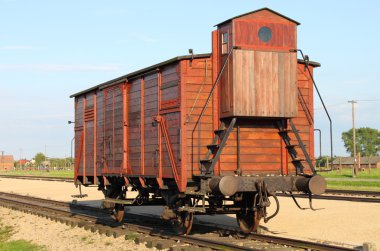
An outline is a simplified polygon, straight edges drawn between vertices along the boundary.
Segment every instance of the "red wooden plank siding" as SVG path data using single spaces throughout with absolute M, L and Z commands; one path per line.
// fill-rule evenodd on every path
M 157 164 L 158 158 L 156 150 L 157 150 L 157 143 L 158 139 L 157 131 L 159 127 L 151 125 L 157 115 L 158 107 L 158 77 L 156 72 L 145 76 L 144 81 L 144 139 L 145 151 L 144 155 L 145 175 L 149 175 L 153 176 L 157 175 Z
M 128 117 L 129 119 L 128 108 L 129 101 L 128 98 L 128 93 L 129 85 L 127 81 L 123 84 L 123 157 L 122 172 L 124 173 L 131 174 L 131 173 L 129 165 L 128 146 L 128 127 L 129 122 Z
M 129 82 L 128 95 L 128 112 L 129 117 L 128 130 L 128 149 L 129 163 L 131 170 L 131 174 L 135 175 L 140 174 L 140 169 L 141 165 L 140 158 L 141 138 L 140 129 L 141 108 L 140 89 L 141 91 L 140 79 L 136 78 Z
M 214 122 L 213 109 L 214 102 L 210 102 L 206 109 L 203 117 L 196 128 L 196 123 L 202 111 L 211 90 L 212 84 L 212 63 L 211 58 L 205 58 L 203 59 L 194 59 L 190 67 L 188 59 L 182 63 L 184 71 L 181 75 L 182 77 L 182 85 L 187 86 L 184 94 L 186 102 L 186 109 L 183 109 L 184 113 L 184 119 L 185 123 L 181 123 L 184 125 L 183 139 L 184 151 L 187 168 L 187 177 L 190 177 L 194 174 L 200 174 L 199 169 L 200 167 L 199 160 L 203 158 L 207 151 L 206 145 L 212 142 Z M 216 123 L 219 119 L 217 117 Z

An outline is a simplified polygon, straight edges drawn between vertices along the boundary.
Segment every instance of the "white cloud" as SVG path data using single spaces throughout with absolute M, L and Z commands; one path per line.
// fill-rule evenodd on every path
M 94 72 L 105 71 L 107 72 L 112 71 L 116 71 L 120 70 L 120 66 L 114 65 L 80 65 L 60 64 L 0 64 L 0 70 L 20 70 L 29 71 L 52 72 Z

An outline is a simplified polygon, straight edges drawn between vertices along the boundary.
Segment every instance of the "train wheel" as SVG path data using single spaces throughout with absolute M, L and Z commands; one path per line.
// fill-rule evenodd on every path
M 123 220 L 125 211 L 124 210 L 124 205 L 120 204 L 116 204 L 113 212 L 114 219 L 118 222 L 122 222 Z
M 261 218 L 261 213 L 257 211 L 250 211 L 246 212 L 241 212 L 236 214 L 237 221 L 240 228 L 242 232 L 247 234 L 252 232 L 256 232 L 259 226 L 259 225 Z
M 246 193 L 242 195 L 242 200 L 240 201 L 235 202 L 235 206 L 239 207 L 241 208 L 240 212 L 237 212 L 236 215 L 237 222 L 240 228 L 243 233 L 247 233 L 256 232 L 259 226 L 260 221 L 262 217 L 262 215 L 261 211 L 254 210 L 254 200 L 255 194 L 253 193 Z
M 177 218 L 173 219 L 172 222 L 173 227 L 175 231 L 178 235 L 185 235 L 189 234 L 192 228 L 193 220 L 194 218 L 193 213 L 192 213 L 184 211 L 182 212 L 178 212 L 177 214 Z

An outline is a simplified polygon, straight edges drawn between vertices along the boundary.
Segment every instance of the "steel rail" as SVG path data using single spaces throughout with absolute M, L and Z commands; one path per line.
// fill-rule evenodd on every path
M 324 194 L 326 195 L 313 195 L 312 197 L 313 199 L 328 200 L 342 201 L 355 202 L 375 203 L 380 203 L 380 197 L 376 198 L 366 197 L 358 197 L 359 194 L 352 194 L 357 196 L 344 196 L 334 195 L 330 195 Z M 293 192 L 293 196 L 297 198 L 309 198 L 309 195 L 303 194 L 294 194 Z M 276 196 L 287 197 L 290 195 L 284 194 L 279 194 Z
M 112 230 L 106 230 L 109 231 L 117 231 L 119 236 L 125 234 L 126 229 L 116 228 L 113 221 L 83 213 L 75 211 L 68 211 L 61 208 L 55 208 L 50 205 L 55 205 L 67 207 L 71 210 L 75 209 L 80 210 L 98 211 L 105 215 L 106 215 L 104 211 L 93 207 L 50 200 L 8 193 L 0 192 L 0 204 L 4 205 L 4 202 L 10 204 L 17 205 L 14 208 L 18 210 L 25 210 L 26 207 L 31 212 L 35 206 L 38 215 L 48 217 L 42 211 L 51 211 L 56 220 L 59 213 L 67 217 L 73 218 L 78 221 L 86 221 L 86 223 L 81 223 L 82 226 L 96 223 L 101 224 L 101 227 L 105 225 L 112 226 Z M 194 236 L 179 236 L 169 232 L 170 231 L 158 231 L 153 227 L 143 226 L 127 222 L 127 229 L 142 233 L 182 242 L 194 245 L 212 248 L 218 250 L 260 250 L 254 248 L 242 246 L 210 239 L 206 239 Z M 351 251 L 356 249 L 312 242 L 281 237 L 269 236 L 258 234 L 251 234 L 247 236 L 251 240 L 280 245 L 287 245 L 297 248 L 318 250 L 339 251 Z M 162 223 L 162 221 L 156 217 L 138 215 L 127 213 L 132 218 L 141 218 L 154 220 Z M 202 228 L 209 227 L 209 225 L 195 224 Z M 35 204 L 32 201 L 41 203 L 41 202 L 51 206 Z M 11 198 L 4 198 L 4 196 L 8 196 Z
M 326 192 L 328 194 L 349 194 L 356 195 L 373 196 L 379 196 L 380 198 L 380 191 L 369 191 L 353 190 L 349 190 L 331 189 L 327 189 Z
M 20 175 L 0 175 L 0 178 L 8 178 L 19 179 L 36 180 L 52 181 L 69 182 L 74 182 L 74 178 L 56 177 L 39 176 L 25 175 L 26 176 Z
M 136 231 L 142 233 L 169 239 L 176 241 L 180 241 L 197 246 L 206 247 L 217 250 L 241 250 L 245 251 L 250 250 L 260 250 L 246 247 L 218 241 L 214 240 L 206 239 L 190 236 L 180 236 L 171 234 L 167 232 L 156 232 L 154 228 L 142 226 L 137 225 L 128 223 L 128 229 Z M 17 210 L 21 210 L 25 209 L 32 210 L 34 206 L 37 212 L 39 210 L 38 216 L 45 216 L 42 211 L 47 210 L 53 212 L 57 218 L 57 213 L 62 214 L 66 217 L 70 216 L 79 220 L 91 221 L 96 222 L 102 224 L 108 224 L 114 227 L 115 223 L 108 220 L 100 220 L 96 217 L 90 216 L 76 212 L 72 213 L 65 210 L 55 208 L 47 206 L 38 205 L 20 201 L 15 200 L 12 198 L 0 198 L 0 205 L 4 205 L 3 202 L 17 206 Z M 2 193 L 2 195 L 6 195 L 6 193 Z M 26 196 L 22 198 L 26 199 Z M 30 199 L 34 199 L 32 196 Z M 12 196 L 14 194 L 9 194 Z M 46 202 L 49 200 L 45 200 Z

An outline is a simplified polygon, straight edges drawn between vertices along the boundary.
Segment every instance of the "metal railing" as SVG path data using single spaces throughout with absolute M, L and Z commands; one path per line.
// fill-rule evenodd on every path
M 333 154 L 333 150 L 332 131 L 332 121 L 328 111 L 324 102 L 317 86 L 314 79 L 309 67 L 309 58 L 303 54 L 302 50 L 300 49 L 296 49 L 294 50 L 290 50 L 291 52 L 295 52 L 299 51 L 305 63 L 305 66 L 308 71 L 308 72 L 313 83 L 314 87 L 316 90 L 319 98 L 321 102 L 329 121 L 330 137 L 330 155 L 331 159 L 330 163 L 330 169 L 322 170 L 318 171 L 321 172 L 332 171 Z
M 199 142 L 201 136 L 200 131 L 200 127 L 201 121 L 209 104 L 218 84 L 225 69 L 228 63 L 234 49 L 237 49 L 237 47 L 232 47 L 229 52 L 226 59 L 223 64 L 214 83 L 213 82 L 212 88 L 208 96 L 199 116 L 196 122 L 192 131 L 192 162 L 194 165 L 194 134 L 198 127 L 198 140 Z M 200 149 L 198 149 L 198 156 L 200 153 Z M 199 155 L 198 158 L 198 162 L 200 158 L 200 156 Z M 200 146 L 200 143 L 198 142 L 198 146 Z M 200 171 L 200 167 L 199 165 L 199 169 Z

